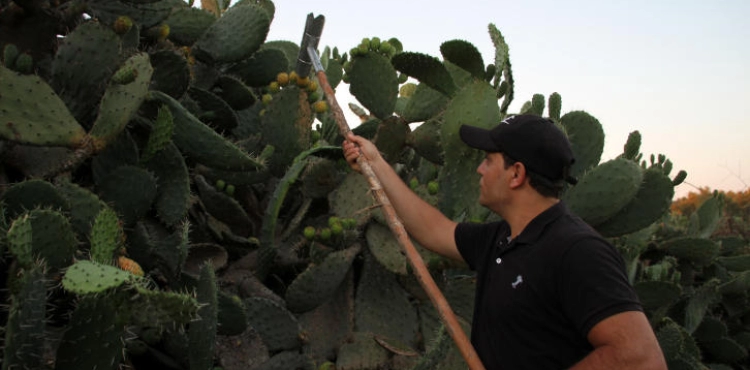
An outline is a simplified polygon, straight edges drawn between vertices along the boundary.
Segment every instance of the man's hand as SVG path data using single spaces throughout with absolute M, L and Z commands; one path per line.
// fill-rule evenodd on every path
M 361 169 L 357 163 L 357 159 L 362 154 L 368 161 L 372 162 L 382 158 L 377 148 L 373 143 L 366 139 L 349 132 L 342 145 L 345 157 L 351 168 L 360 173 Z

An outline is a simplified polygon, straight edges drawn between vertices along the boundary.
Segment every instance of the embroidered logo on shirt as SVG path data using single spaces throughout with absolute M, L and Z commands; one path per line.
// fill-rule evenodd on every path
M 511 284 L 514 289 L 518 287 L 517 286 L 523 282 L 523 279 L 521 275 L 518 275 L 516 278 L 515 282 L 511 283 Z

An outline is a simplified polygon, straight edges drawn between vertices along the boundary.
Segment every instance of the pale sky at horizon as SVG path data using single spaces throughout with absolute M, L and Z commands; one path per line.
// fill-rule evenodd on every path
M 326 21 L 319 47 L 336 46 L 343 52 L 357 45 L 363 37 L 398 38 L 406 51 L 421 52 L 440 58 L 439 45 L 448 40 L 461 39 L 471 42 L 481 51 L 486 65 L 494 60 L 494 49 L 486 27 L 493 22 L 508 42 L 515 83 L 515 99 L 509 111 L 515 112 L 535 93 L 548 95 L 555 91 L 562 95 L 563 111 L 584 110 L 597 117 L 604 127 L 606 139 L 602 162 L 620 154 L 629 132 L 639 130 L 643 139 L 641 150 L 645 155 L 664 153 L 674 164 L 673 177 L 680 168 L 688 172 L 687 184 L 677 186 L 675 199 L 695 189 L 691 186 L 707 186 L 713 189 L 739 191 L 750 186 L 750 147 L 745 143 L 750 137 L 750 95 L 743 86 L 750 81 L 750 73 L 744 67 L 750 60 L 750 24 L 744 19 L 750 15 L 750 1 L 733 0 L 701 1 L 636 0 L 632 1 L 487 1 L 467 0 L 461 2 L 393 0 L 369 1 L 300 1 L 276 0 L 276 16 L 267 39 L 300 42 L 307 14 L 325 15 Z M 352 99 L 343 83 L 337 88 L 337 97 L 343 108 Z M 352 127 L 358 122 L 348 119 Z

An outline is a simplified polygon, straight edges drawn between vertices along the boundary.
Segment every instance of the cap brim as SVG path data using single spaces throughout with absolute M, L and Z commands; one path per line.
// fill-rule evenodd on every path
M 493 141 L 490 134 L 490 130 L 473 126 L 466 125 L 462 125 L 459 130 L 459 134 L 462 141 L 467 145 L 473 148 L 489 152 L 497 152 L 501 150 Z

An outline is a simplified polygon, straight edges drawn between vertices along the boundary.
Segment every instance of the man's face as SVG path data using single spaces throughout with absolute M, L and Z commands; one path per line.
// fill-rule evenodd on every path
M 482 176 L 480 180 L 480 192 L 479 203 L 483 206 L 487 207 L 493 210 L 498 206 L 502 204 L 504 198 L 507 194 L 508 182 L 512 167 L 505 169 L 504 157 L 499 153 L 487 153 L 484 159 L 477 169 L 477 172 Z

